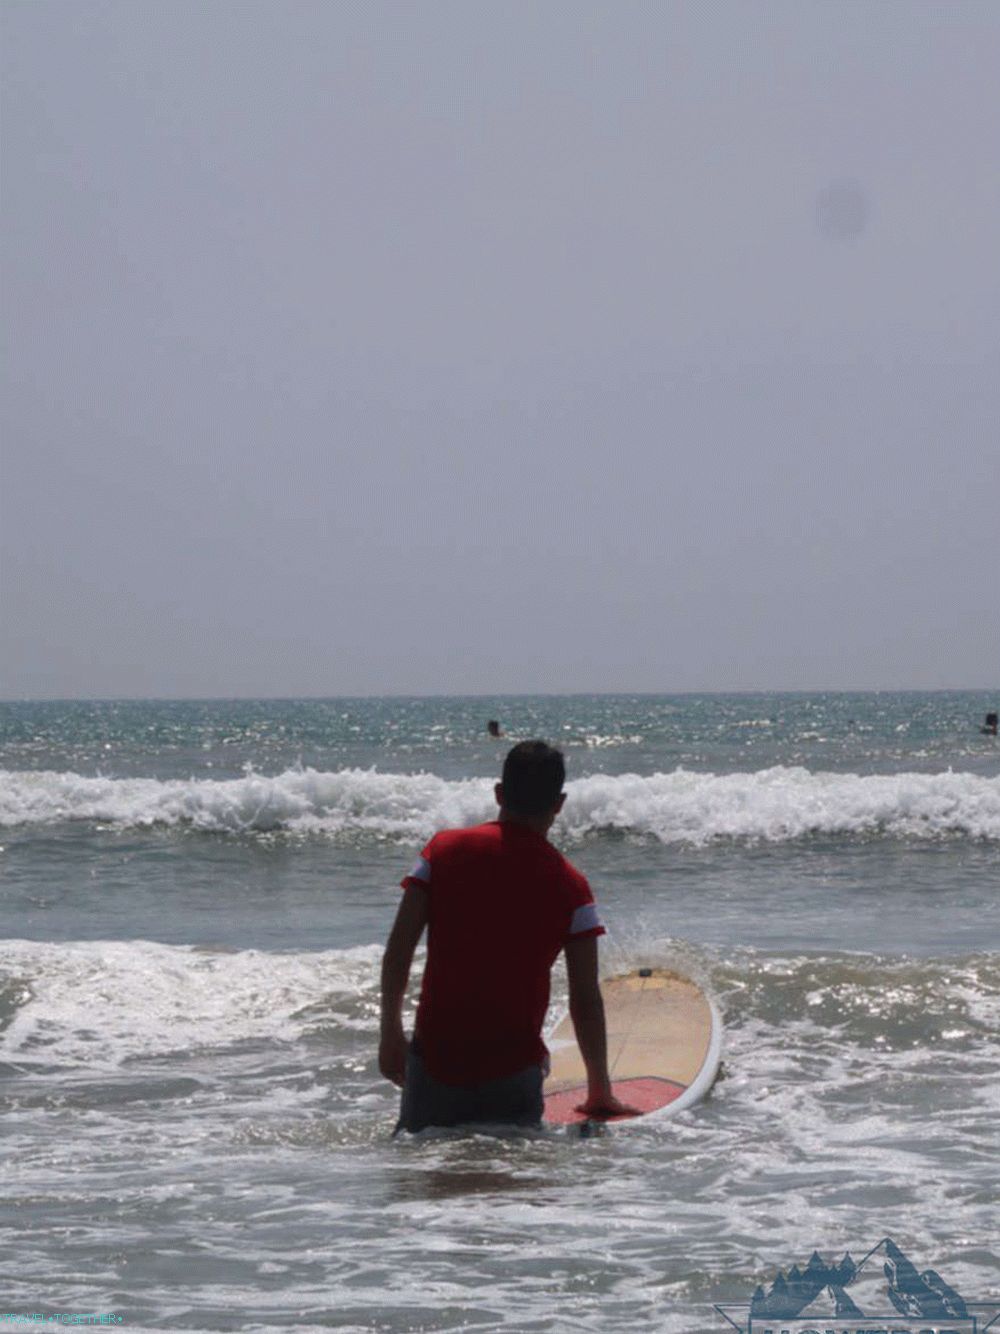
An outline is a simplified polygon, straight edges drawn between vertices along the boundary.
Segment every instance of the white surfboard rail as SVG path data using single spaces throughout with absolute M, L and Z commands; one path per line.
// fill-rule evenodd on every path
M 671 967 L 637 967 L 601 981 L 608 1024 L 609 1064 L 613 1087 L 622 1100 L 644 1108 L 640 1116 L 609 1119 L 615 1125 L 666 1119 L 692 1107 L 705 1097 L 719 1074 L 724 1030 L 717 1003 L 697 981 Z M 583 1125 L 588 1120 L 566 1104 L 569 1095 L 584 1097 L 586 1074 L 568 1013 L 564 1011 L 548 1031 L 552 1068 L 545 1087 L 549 1124 Z

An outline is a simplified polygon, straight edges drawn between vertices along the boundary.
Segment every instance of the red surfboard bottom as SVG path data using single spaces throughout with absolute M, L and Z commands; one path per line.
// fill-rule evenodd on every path
M 640 1077 L 613 1082 L 613 1092 L 620 1101 L 638 1109 L 637 1114 L 642 1115 L 668 1105 L 685 1091 L 686 1086 L 671 1080 L 655 1077 Z M 598 1119 L 611 1121 L 627 1119 L 621 1115 L 604 1118 L 593 1118 L 575 1109 L 586 1100 L 587 1085 L 579 1085 L 546 1096 L 544 1118 L 547 1122 L 557 1124 L 568 1124 Z

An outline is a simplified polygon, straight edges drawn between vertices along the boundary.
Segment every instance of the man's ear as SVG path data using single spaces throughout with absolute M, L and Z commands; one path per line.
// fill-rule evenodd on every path
M 494 795 L 498 806 L 503 807 L 503 787 L 501 781 L 494 784 Z
M 567 792 L 562 792 L 559 797 L 557 803 L 554 808 L 554 812 L 557 816 L 561 812 L 567 796 Z

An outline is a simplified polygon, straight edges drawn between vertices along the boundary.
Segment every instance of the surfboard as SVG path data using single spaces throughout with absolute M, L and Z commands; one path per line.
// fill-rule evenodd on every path
M 718 1073 L 721 1058 L 722 1022 L 715 1004 L 694 981 L 665 968 L 642 968 L 601 982 L 606 1018 L 609 1069 L 616 1097 L 639 1110 L 640 1116 L 669 1117 L 704 1098 Z M 571 1018 L 567 1012 L 549 1036 L 551 1069 L 544 1088 L 546 1121 L 553 1124 L 586 1123 L 591 1119 L 574 1109 L 587 1098 L 586 1071 L 575 1038 Z M 623 1116 L 606 1119 L 624 1122 Z

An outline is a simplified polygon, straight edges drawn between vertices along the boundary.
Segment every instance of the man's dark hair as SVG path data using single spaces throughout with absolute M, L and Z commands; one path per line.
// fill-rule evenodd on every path
M 515 745 L 506 756 L 502 772 L 503 800 L 504 806 L 515 814 L 532 817 L 544 814 L 554 806 L 562 792 L 565 776 L 565 765 L 562 753 L 541 740 L 529 740 Z

